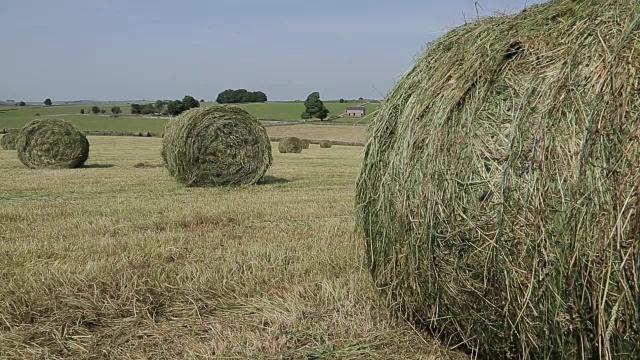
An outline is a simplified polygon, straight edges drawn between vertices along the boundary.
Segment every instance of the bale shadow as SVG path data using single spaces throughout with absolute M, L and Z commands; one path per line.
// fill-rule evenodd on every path
M 164 164 L 153 164 L 145 162 L 141 162 L 143 163 L 138 163 L 132 166 L 135 168 L 142 169 L 160 168 L 164 167 Z
M 87 164 L 89 165 L 84 165 L 80 168 L 96 169 L 111 168 L 112 168 L 116 166 L 113 164 Z
M 276 177 L 272 176 L 265 176 L 256 184 L 259 185 L 263 185 L 280 184 L 284 184 L 289 183 L 292 181 L 290 180 Z

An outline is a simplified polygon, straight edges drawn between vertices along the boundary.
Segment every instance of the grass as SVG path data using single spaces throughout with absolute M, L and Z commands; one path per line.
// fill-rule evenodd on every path
M 417 359 L 464 358 L 415 333 L 409 325 L 391 320 L 372 287 L 368 273 L 362 269 L 363 250 L 359 239 L 354 238 L 354 183 L 362 157 L 362 148 L 336 146 L 324 150 L 315 145 L 301 154 L 274 154 L 274 162 L 264 185 L 235 188 L 184 188 L 171 179 L 163 169 L 150 166 L 161 163 L 159 138 L 90 137 L 91 151 L 87 168 L 72 170 L 28 170 L 20 164 L 13 151 L 0 151 L 0 259 L 0 358 L 14 359 L 121 358 L 195 359 L 218 358 L 280 359 Z M 134 164 L 147 163 L 150 168 L 134 168 Z
M 39 117 L 50 116 L 59 117 L 71 122 L 82 130 L 148 131 L 162 131 L 167 119 L 156 119 L 137 117 L 132 117 L 130 113 L 130 106 L 126 103 L 110 104 L 98 104 L 97 106 L 108 111 L 115 105 L 120 106 L 122 111 L 121 116 L 117 118 L 101 115 L 80 115 L 80 110 L 90 111 L 92 105 L 65 105 L 43 106 L 27 106 L 23 107 L 0 105 L 0 128 L 14 128 L 21 127 L 30 121 Z M 304 110 L 304 102 L 269 102 L 267 103 L 243 104 L 237 105 L 260 119 L 281 120 L 300 120 L 300 115 Z M 325 104 L 330 111 L 330 116 L 341 114 L 346 106 L 352 106 L 356 103 L 343 104 L 336 102 L 326 102 Z M 335 120 L 333 122 L 368 122 L 368 117 L 363 118 L 347 118 Z M 366 106 L 368 115 L 378 108 L 379 104 L 370 104 Z M 210 106 L 214 103 L 204 103 L 203 106 Z

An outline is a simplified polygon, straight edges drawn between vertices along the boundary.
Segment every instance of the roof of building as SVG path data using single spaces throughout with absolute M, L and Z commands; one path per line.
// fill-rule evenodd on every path
M 365 109 L 365 107 L 363 106 L 354 106 L 350 107 L 346 107 L 346 110 L 360 110 L 364 111 Z

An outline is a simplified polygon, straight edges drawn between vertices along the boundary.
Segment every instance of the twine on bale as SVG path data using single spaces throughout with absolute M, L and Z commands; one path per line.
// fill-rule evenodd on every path
M 245 111 L 237 107 L 214 106 L 207 108 L 194 108 L 182 114 L 169 122 L 165 128 L 162 151 L 169 173 L 186 186 L 210 186 L 254 184 L 262 178 L 271 164 L 272 159 L 271 146 L 266 131 L 259 121 Z
M 487 18 L 455 28 L 433 43 L 396 85 L 373 119 L 357 186 L 357 223 L 366 243 L 366 259 L 375 282 L 390 307 L 451 341 L 457 341 L 486 358 L 640 358 L 640 264 L 640 211 L 638 189 L 640 178 L 640 5 L 631 0 L 552 0 L 516 15 Z
M 18 156 L 22 163 L 30 168 L 77 168 L 83 165 L 87 160 L 89 153 L 89 143 L 84 133 L 78 130 L 70 123 L 63 120 L 51 118 L 52 119 L 37 119 L 30 122 L 23 127 L 19 133 L 16 145 Z

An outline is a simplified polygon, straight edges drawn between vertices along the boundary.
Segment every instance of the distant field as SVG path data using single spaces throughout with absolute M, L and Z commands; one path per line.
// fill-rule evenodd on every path
M 324 140 L 322 139 L 338 141 L 361 142 L 365 142 L 367 137 L 367 128 L 363 126 L 342 125 L 342 126 L 303 124 L 299 125 L 283 126 L 277 126 L 267 127 L 268 134 L 272 137 L 278 137 L 295 136 L 301 138 L 313 140 Z
M 119 118 L 112 118 L 107 116 L 93 115 L 80 115 L 81 108 L 89 112 L 92 105 L 29 106 L 21 107 L 0 105 L 0 128 L 10 128 L 21 127 L 28 122 L 38 117 L 49 116 L 56 116 L 70 121 L 83 130 L 149 131 L 161 131 L 166 123 L 166 119 L 151 119 L 139 117 L 127 117 L 130 113 L 130 104 L 123 103 L 121 104 L 102 104 L 97 106 L 109 112 L 112 106 L 116 105 L 121 107 L 122 113 Z M 270 102 L 266 103 L 244 104 L 237 105 L 260 119 L 283 120 L 299 120 L 304 108 L 303 102 Z M 330 111 L 330 116 L 338 115 L 344 112 L 344 107 L 357 105 L 357 103 L 344 104 L 329 101 L 324 103 Z M 366 122 L 368 118 L 346 118 L 333 121 L 337 122 Z M 366 106 L 368 114 L 374 112 L 379 104 L 371 104 Z M 215 103 L 204 103 L 203 106 L 210 106 Z

